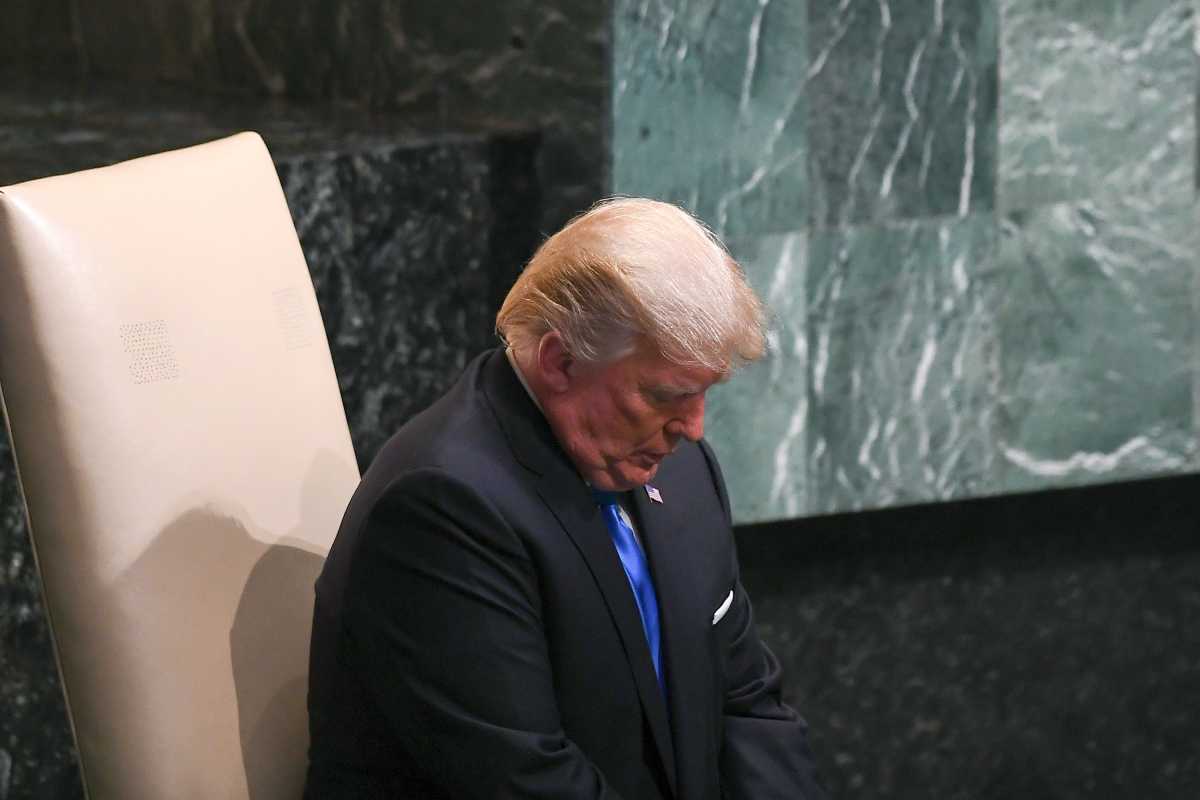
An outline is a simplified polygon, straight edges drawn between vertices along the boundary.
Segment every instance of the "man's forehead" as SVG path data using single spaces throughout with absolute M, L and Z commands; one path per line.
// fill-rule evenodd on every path
M 673 389 L 691 392 L 698 391 L 725 378 L 720 374 L 703 367 L 682 365 L 672 362 L 657 354 L 651 354 L 634 363 L 633 367 L 639 383 L 656 388 Z

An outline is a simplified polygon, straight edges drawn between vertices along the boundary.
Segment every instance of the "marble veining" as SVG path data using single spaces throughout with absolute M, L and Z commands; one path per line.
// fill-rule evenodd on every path
M 807 282 L 809 357 L 809 493 L 813 500 L 809 513 L 866 508 L 972 495 L 987 490 L 994 457 L 994 401 L 999 373 L 999 346 L 993 310 L 995 299 L 995 228 L 989 215 L 857 228 L 813 234 L 810 239 Z
M 756 238 L 743 244 L 733 240 L 731 247 L 769 313 L 768 356 L 709 392 L 706 421 L 706 437 L 719 456 L 736 520 L 751 521 L 796 517 L 809 512 L 807 465 L 808 403 L 807 398 L 808 362 L 805 297 L 807 250 L 807 235 L 796 233 Z M 763 414 L 764 407 L 774 413 Z
M 623 0 L 615 12 L 614 173 L 617 189 L 680 201 L 728 237 L 762 293 L 787 285 L 769 299 L 779 331 L 802 329 L 804 342 L 785 351 L 777 340 L 768 361 L 713 393 L 710 432 L 745 499 L 734 508 L 739 520 L 750 521 L 1189 471 L 1200 467 L 1200 341 L 1200 272 L 1196 263 L 1197 30 L 1195 0 L 1020 2 L 1013 0 L 839 0 L 706 2 L 702 0 Z M 803 262 L 803 288 L 777 270 Z M 753 408 L 757 422 L 752 435 L 735 429 Z M 796 463 L 796 447 L 808 451 L 803 468 Z
M 1009 215 L 1003 220 L 999 264 L 1004 286 L 995 309 L 1003 343 L 1003 375 L 999 434 L 1005 465 L 997 477 L 997 489 L 1028 489 L 1048 484 L 1067 485 L 1194 469 L 1197 453 L 1193 390 L 1196 361 L 1196 317 L 1193 299 L 1198 239 L 1190 186 L 1181 193 L 1054 205 Z
M 997 10 L 994 0 L 970 0 L 900 3 L 883 0 L 809 0 L 807 6 L 810 61 L 805 75 L 809 120 L 809 222 L 817 226 L 840 226 L 854 223 L 935 215 L 964 215 L 993 208 L 997 74 Z
M 614 44 L 613 133 L 613 185 L 616 192 L 652 195 L 686 205 L 722 234 L 733 237 L 787 232 L 803 226 L 807 212 L 805 62 L 807 41 L 804 4 L 782 0 L 701 0 L 668 4 L 651 0 L 616 0 L 614 13 L 618 32 Z
M 365 153 L 342 154 L 290 160 L 279 164 L 280 177 L 308 260 L 326 329 L 360 466 L 364 470 L 380 445 L 407 419 L 437 398 L 459 374 L 470 357 L 493 342 L 489 250 L 494 215 L 487 190 L 490 176 L 486 145 L 465 143 Z
M 998 186 L 1000 208 L 1011 210 L 1107 195 L 1175 193 L 1194 181 L 1195 99 L 1196 69 L 1193 47 L 1195 10 L 1191 0 L 1165 0 L 1041 3 L 1003 0 Z

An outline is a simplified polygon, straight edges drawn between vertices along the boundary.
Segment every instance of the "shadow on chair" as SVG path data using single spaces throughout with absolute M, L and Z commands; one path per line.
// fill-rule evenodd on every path
M 269 155 L 257 135 L 243 134 L 217 142 L 0 190 L 0 383 L 87 794 L 93 800 L 159 800 L 163 798 L 278 800 L 300 796 L 308 740 L 305 702 L 313 585 L 358 475 L 338 387 L 306 264 Z

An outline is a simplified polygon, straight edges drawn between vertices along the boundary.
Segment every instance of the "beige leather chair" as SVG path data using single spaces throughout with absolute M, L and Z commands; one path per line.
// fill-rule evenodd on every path
M 313 582 L 359 477 L 326 339 L 306 264 L 270 157 L 257 134 L 240 134 L 218 142 L 0 189 L 0 384 L 88 794 L 92 800 L 295 799 L 301 792 L 307 747 L 305 696 Z

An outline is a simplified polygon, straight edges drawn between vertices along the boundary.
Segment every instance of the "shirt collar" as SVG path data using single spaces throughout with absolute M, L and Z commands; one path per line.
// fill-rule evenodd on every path
M 520 383 L 531 400 L 540 411 L 545 414 L 544 410 L 540 402 L 530 387 L 517 361 L 511 346 L 505 348 L 505 355 L 516 375 Z

